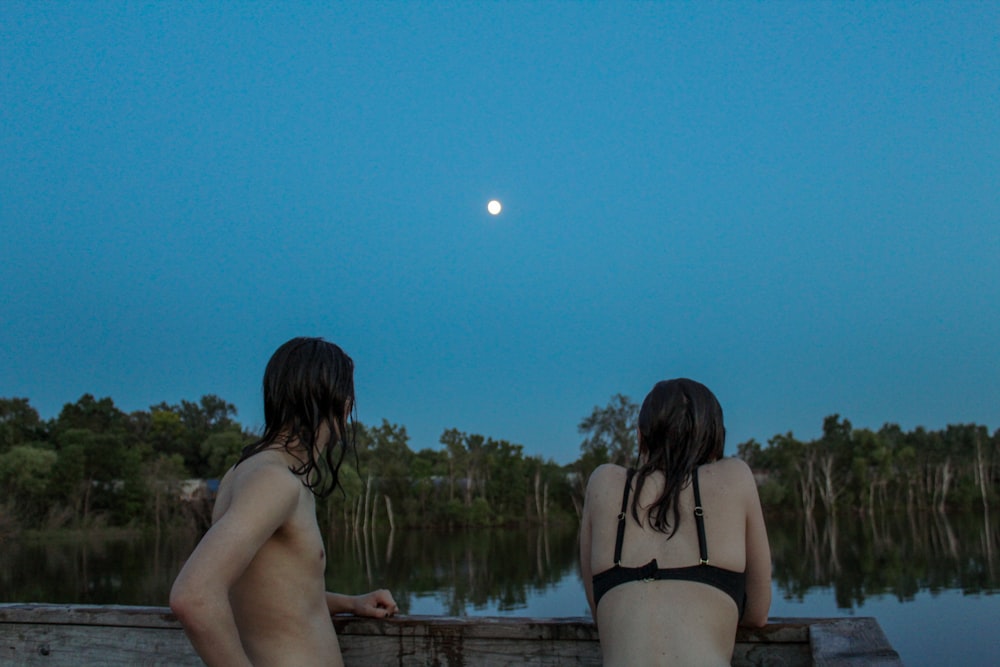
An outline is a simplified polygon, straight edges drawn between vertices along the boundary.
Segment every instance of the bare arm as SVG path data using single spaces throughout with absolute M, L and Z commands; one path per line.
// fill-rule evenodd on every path
M 393 615 L 398 611 L 398 607 L 390 592 L 384 589 L 380 589 L 363 595 L 352 596 L 330 592 L 326 592 L 326 602 L 331 615 L 342 613 L 348 613 L 358 616 L 365 616 L 379 618 L 385 618 Z
M 591 543 L 592 539 L 591 516 L 590 483 L 588 483 L 582 514 L 580 533 L 580 548 L 579 559 L 582 579 L 584 584 L 586 596 L 593 621 L 597 621 L 593 589 L 593 576 L 591 560 Z
M 298 501 L 300 482 L 279 466 L 258 465 L 241 471 L 241 476 L 234 478 L 231 504 L 204 536 L 181 570 L 171 590 L 170 605 L 183 627 L 194 648 L 207 665 L 252 665 L 241 644 L 235 619 L 229 599 L 229 592 L 266 541 L 293 513 Z
M 760 627 L 767 623 L 771 600 L 771 554 L 762 510 L 756 485 L 751 472 L 747 466 L 746 501 L 746 578 L 747 605 L 740 622 L 741 626 Z

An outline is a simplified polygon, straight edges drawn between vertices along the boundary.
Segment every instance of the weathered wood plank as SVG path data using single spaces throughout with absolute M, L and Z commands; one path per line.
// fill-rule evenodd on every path
M 781 644 L 777 643 L 761 644 L 737 643 L 734 652 L 731 664 L 735 667 L 807 667 L 813 665 L 810 650 L 808 643 L 795 643 Z
M 582 618 L 548 619 L 498 617 L 488 618 L 455 618 L 419 616 L 393 618 L 389 623 L 343 616 L 335 619 L 345 663 L 358 667 L 373 667 L 391 664 L 406 667 L 434 664 L 449 667 L 468 665 L 487 667 L 503 667 L 519 665 L 554 667 L 561 665 L 601 666 L 600 646 L 591 621 Z
M 510 617 L 470 618 L 412 616 L 393 619 L 389 622 L 338 616 L 335 620 L 346 662 L 359 667 L 392 664 L 409 666 L 430 664 L 451 665 L 467 664 L 488 667 L 511 665 L 601 665 L 599 639 L 595 627 L 588 617 L 544 619 Z M 765 629 L 739 629 L 732 665 L 772 665 L 789 667 L 811 664 L 808 634 L 809 619 L 774 619 Z M 464 656 L 465 662 L 459 662 L 457 656 Z
M 599 646 L 569 645 L 560 649 L 538 643 L 501 641 L 491 642 L 483 640 L 469 641 L 456 640 L 452 642 L 423 640 L 415 641 L 360 643 L 355 647 L 348 641 L 341 645 L 346 665 L 353 667 L 383 667 L 387 665 L 398 665 L 402 667 L 421 667 L 427 665 L 436 665 L 443 667 L 475 666 L 480 667 L 511 667 L 524 665 L 543 667 L 556 667 L 560 665 L 574 665 L 598 667 L 602 664 Z
M 813 664 L 824 667 L 899 666 L 903 663 L 898 654 L 891 646 L 887 638 L 875 619 L 871 618 L 848 618 L 842 619 L 818 621 L 810 626 L 810 643 L 812 650 Z
M 139 666 L 144 667 L 202 667 L 203 663 L 194 652 L 183 631 L 136 627 L 123 629 L 108 626 L 19 624 L 0 623 L 0 663 L 7 665 L 23 665 L 27 667 L 38 665 L 65 667 L 89 665 L 115 667 Z
M 762 628 L 737 628 L 736 643 L 794 643 L 809 644 L 809 626 L 819 620 L 815 618 L 795 618 L 773 617 L 768 619 L 767 625 Z
M 597 641 L 596 629 L 588 617 L 545 618 L 517 617 L 455 617 L 412 615 L 404 615 L 382 620 L 349 616 L 334 616 L 334 623 L 340 635 L 356 634 L 363 635 L 389 634 L 394 636 L 403 635 L 451 635 L 460 634 L 467 638 L 492 639 L 496 638 L 517 639 L 550 639 L 570 641 Z
M 558 665 L 601 665 L 600 650 L 596 627 L 587 617 L 561 618 L 400 616 L 384 620 L 339 616 L 334 619 L 347 667 L 398 665 L 406 667 L 429 665 L 498 667 L 512 665 L 551 667 Z M 167 607 L 141 607 L 27 604 L 0 604 L 0 663 L 33 666 L 65 667 L 85 665 L 201 666 L 175 617 Z M 772 665 L 783 667 L 818 664 L 836 667 L 861 664 L 901 664 L 874 618 L 826 619 L 774 618 L 763 629 L 738 629 L 733 666 Z
M 95 605 L 72 605 L 21 603 L 0 603 L 0 623 L 29 623 L 124 627 L 129 628 L 138 627 L 175 629 L 179 627 L 177 620 L 168 607 L 149 606 Z

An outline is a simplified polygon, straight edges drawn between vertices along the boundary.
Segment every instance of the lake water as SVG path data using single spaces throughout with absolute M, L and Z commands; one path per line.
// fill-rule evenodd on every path
M 1000 619 L 1000 525 L 979 515 L 949 516 L 930 514 L 840 518 L 835 522 L 806 523 L 800 518 L 767 517 L 774 562 L 772 617 L 875 616 L 906 665 L 1000 665 L 1000 641 L 997 630 Z M 461 533 L 407 531 L 356 538 L 330 533 L 327 542 L 329 561 L 327 587 L 344 592 L 360 592 L 382 586 L 392 589 L 403 613 L 481 616 L 504 615 L 551 617 L 588 615 L 588 610 L 578 572 L 575 526 L 545 530 L 496 530 Z M 111 538 L 78 535 L 55 539 L 25 538 L 4 541 L 0 549 L 0 602 L 28 602 L 165 605 L 172 580 L 194 544 L 194 536 Z

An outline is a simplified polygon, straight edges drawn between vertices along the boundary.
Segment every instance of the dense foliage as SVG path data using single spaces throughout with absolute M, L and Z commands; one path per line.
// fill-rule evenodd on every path
M 25 527 L 156 526 L 183 525 L 203 528 L 208 520 L 210 493 L 196 482 L 217 478 L 237 460 L 242 449 L 256 437 L 235 421 L 236 407 L 211 394 L 195 402 L 183 401 L 178 405 L 161 404 L 127 414 L 117 408 L 110 398 L 96 399 L 89 394 L 64 407 L 56 418 L 43 421 L 26 398 L 0 398 L 0 530 L 17 525 Z M 441 449 L 411 450 L 405 428 L 385 421 L 379 426 L 356 425 L 356 454 L 347 456 L 339 474 L 344 489 L 323 502 L 319 510 L 334 528 L 343 524 L 355 528 L 382 520 L 396 525 L 477 526 L 562 520 L 572 517 L 569 486 L 563 468 L 550 460 L 524 455 L 523 446 L 451 429 L 441 434 Z
M 242 448 L 256 437 L 236 422 L 236 408 L 217 396 L 205 395 L 198 402 L 162 403 L 144 411 L 124 413 L 108 398 L 97 399 L 88 394 L 65 406 L 56 418 L 44 421 L 26 398 L 0 398 L 0 532 L 16 527 L 171 526 L 205 527 L 210 507 L 208 490 L 190 481 L 215 479 L 236 461 Z M 596 466 L 609 461 L 629 466 L 636 458 L 635 424 L 638 408 L 628 397 L 619 394 L 580 421 L 581 456 L 566 466 L 524 452 L 522 445 L 450 429 L 441 434 L 439 448 L 411 449 L 405 427 L 384 420 L 379 426 L 357 424 L 355 455 L 348 455 L 339 475 L 344 489 L 324 501 L 318 509 L 329 529 L 360 529 L 386 522 L 394 526 L 479 526 L 576 520 L 581 510 L 586 481 Z M 987 506 L 996 501 L 996 482 L 1000 475 L 1000 429 L 991 435 L 983 425 L 952 425 L 941 431 L 904 431 L 892 424 L 876 431 L 855 428 L 835 414 L 825 420 L 821 439 L 800 442 L 791 433 L 774 436 L 765 447 L 752 439 L 736 448 L 758 476 L 762 501 L 769 507 L 789 508 L 809 515 L 841 509 L 908 508 L 962 509 Z
M 204 507 L 182 500 L 184 480 L 194 477 L 207 477 L 233 463 L 241 448 L 252 439 L 234 420 L 236 408 L 215 396 L 205 396 L 197 403 L 183 401 L 178 405 L 161 404 L 128 414 L 118 409 L 110 398 L 96 399 L 87 393 L 75 403 L 66 404 L 55 419 L 44 421 L 26 398 L 0 398 L 0 522 L 56 528 L 67 526 L 197 524 L 204 521 Z
M 799 441 L 791 433 L 773 436 L 765 448 L 753 439 L 738 446 L 738 455 L 749 463 L 757 476 L 762 501 L 766 506 L 790 508 L 811 515 L 816 511 L 831 515 L 842 508 L 874 514 L 875 510 L 916 509 L 947 510 L 981 508 L 985 510 L 997 501 L 997 483 L 1000 478 L 1000 429 L 991 435 L 986 427 L 972 424 L 950 425 L 943 430 L 929 431 L 920 426 L 906 433 L 896 424 L 887 424 L 877 431 L 853 428 L 849 420 L 833 415 L 824 419 L 822 437 L 809 441 Z
M 569 518 L 572 510 L 568 502 L 569 490 L 563 470 L 559 465 L 536 456 L 526 456 L 521 445 L 449 429 L 440 436 L 441 449 L 426 448 L 415 452 L 409 448 L 406 428 L 384 421 L 374 428 L 359 424 L 356 436 L 357 466 L 351 461 L 341 469 L 342 491 L 329 497 L 320 509 L 332 527 L 342 523 L 345 528 L 364 529 L 380 521 L 389 521 L 392 526 L 420 526 L 503 525 L 524 522 L 538 523 Z

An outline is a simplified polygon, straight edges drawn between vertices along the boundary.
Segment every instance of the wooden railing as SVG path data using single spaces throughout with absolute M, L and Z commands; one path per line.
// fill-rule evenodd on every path
M 423 666 L 527 666 L 602 665 L 596 628 L 588 618 L 469 617 L 399 616 L 384 620 L 339 616 L 334 618 L 346 667 Z M 28 604 L 0 604 L 0 665 L 88 666 L 202 666 L 168 607 L 144 607 Z M 774 618 L 763 629 L 739 629 L 732 664 L 777 666 L 822 665 L 826 667 L 864 665 L 902 665 L 874 618 L 790 619 Z

